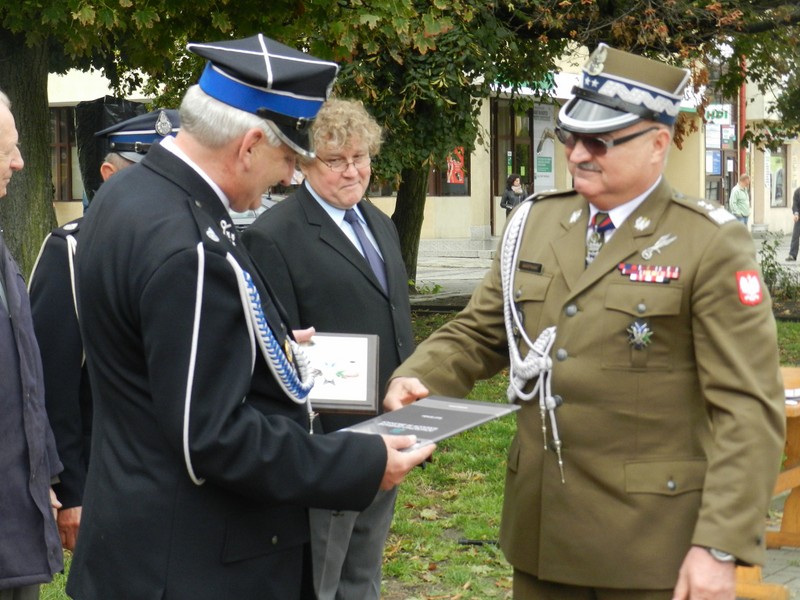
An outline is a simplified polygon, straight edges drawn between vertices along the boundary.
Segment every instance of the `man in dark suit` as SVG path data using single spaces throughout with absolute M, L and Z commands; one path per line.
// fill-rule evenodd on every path
M 45 238 L 29 281 L 32 315 L 41 353 L 44 372 L 46 408 L 64 469 L 53 487 L 62 505 L 56 518 L 63 548 L 74 550 L 80 525 L 82 501 L 89 458 L 92 420 L 92 400 L 75 304 L 74 258 L 82 222 L 82 216 L 54 230 Z M 177 110 L 161 109 L 123 121 L 96 133 L 107 141 L 109 151 L 100 167 L 103 182 L 118 171 L 141 161 L 151 145 L 167 135 L 175 135 L 180 122 Z
M 250 598 L 313 599 L 308 546 L 308 506 L 358 510 L 370 504 L 379 489 L 390 489 L 431 452 L 400 452 L 414 441 L 414 436 L 310 435 L 306 364 L 265 281 L 243 248 L 226 207 L 239 211 L 257 206 L 268 186 L 291 179 L 297 152 L 309 153 L 307 129 L 326 97 L 338 67 L 257 35 L 247 39 L 188 45 L 190 50 L 210 60 L 198 84 L 189 88 L 181 104 L 181 133 L 154 146 L 143 160 L 103 183 L 85 219 L 76 261 L 79 316 L 95 402 L 92 454 L 84 497 L 83 520 L 66 591 L 75 599 L 154 598 L 206 600 Z
M 475 381 L 510 366 L 509 400 L 522 404 L 508 457 L 500 545 L 512 567 L 515 600 L 595 598 L 639 600 L 734 599 L 736 564 L 762 564 L 765 553 L 765 520 L 783 449 L 785 410 L 774 319 L 747 228 L 717 204 L 685 196 L 671 187 L 663 175 L 689 71 L 600 45 L 590 56 L 572 100 L 561 108 L 557 131 L 576 189 L 542 195 L 514 209 L 497 260 L 463 312 L 427 339 L 395 373 L 384 402 L 392 409 L 428 393 L 462 396 Z
M 255 263 L 269 274 L 269 283 L 288 314 L 292 328 L 313 328 L 322 332 L 373 334 L 379 335 L 379 370 L 378 385 L 381 395 L 390 374 L 413 350 L 407 276 L 394 223 L 364 197 L 371 177 L 371 158 L 379 151 L 382 131 L 360 102 L 334 99 L 325 103 L 311 129 L 316 157 L 299 159 L 305 179 L 301 189 L 257 219 L 241 236 Z M 311 529 L 315 587 L 319 600 L 376 599 L 380 598 L 382 551 L 392 518 L 397 489 L 379 493 L 371 505 L 361 512 L 311 509 Z M 323 413 L 320 418 L 324 432 L 331 432 L 363 420 L 367 416 Z

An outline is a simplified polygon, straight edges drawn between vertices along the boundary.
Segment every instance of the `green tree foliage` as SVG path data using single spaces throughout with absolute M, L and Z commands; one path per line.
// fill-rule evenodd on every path
M 51 199 L 47 132 L 32 113 L 45 110 L 36 87 L 22 83 L 41 76 L 41 56 L 49 56 L 48 71 L 60 73 L 70 67 L 100 67 L 122 94 L 142 85 L 161 94 L 160 103 L 174 104 L 199 71 L 200 62 L 183 51 L 186 40 L 213 40 L 262 32 L 285 43 L 334 60 L 343 65 L 336 92 L 364 100 L 386 131 L 386 144 L 375 166 L 376 175 L 395 179 L 400 185 L 394 218 L 402 237 L 405 263 L 413 280 L 429 167 L 442 164 L 457 145 L 470 150 L 485 140 L 477 121 L 480 100 L 490 94 L 495 84 L 502 84 L 514 94 L 521 86 L 530 86 L 557 69 L 558 60 L 581 46 L 593 47 L 599 42 L 692 67 L 698 87 L 716 85 L 726 96 L 734 96 L 746 76 L 764 92 L 784 91 L 775 105 L 775 123 L 765 123 L 748 135 L 758 143 L 773 143 L 800 131 L 800 92 L 798 88 L 798 51 L 800 8 L 793 2 L 722 0 L 522 0 L 518 2 L 479 0 L 278 0 L 266 4 L 259 0 L 25 0 L 0 6 L 0 49 L 16 47 L 15 60 L 0 69 L 0 88 L 9 93 L 17 113 L 25 105 L 25 115 L 18 118 L 29 171 L 36 169 L 29 179 L 22 177 L 0 204 L 0 215 L 13 249 L 26 265 L 53 220 L 22 221 L 23 207 L 48 207 Z M 521 109 L 531 100 L 517 97 Z M 34 161 L 32 152 L 44 154 Z

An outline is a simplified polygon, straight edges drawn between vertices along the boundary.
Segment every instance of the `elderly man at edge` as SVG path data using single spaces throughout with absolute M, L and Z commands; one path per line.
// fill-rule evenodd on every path
M 35 338 L 28 296 L 22 275 L 0 234 L 0 416 L 0 543 L 0 600 L 37 600 L 40 584 L 48 582 L 63 568 L 63 557 L 55 520 L 55 510 L 60 507 L 50 485 L 62 469 L 57 453 L 55 441 L 46 417 L 42 366 L 37 342 Z M 11 176 L 25 165 L 18 146 L 18 135 L 8 96 L 0 91 L 0 196 L 5 196 Z

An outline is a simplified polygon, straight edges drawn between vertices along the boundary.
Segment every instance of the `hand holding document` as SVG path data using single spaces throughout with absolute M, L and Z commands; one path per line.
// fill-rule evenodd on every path
M 418 441 L 402 451 L 408 452 L 447 438 L 518 410 L 521 406 L 514 404 L 486 402 L 450 398 L 439 396 L 430 396 L 407 405 L 397 410 L 389 412 L 351 426 L 343 430 L 363 433 L 402 436 L 415 435 Z

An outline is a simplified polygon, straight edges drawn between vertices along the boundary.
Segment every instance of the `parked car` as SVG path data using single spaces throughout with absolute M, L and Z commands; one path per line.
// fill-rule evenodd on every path
M 243 231 L 248 226 L 254 222 L 256 218 L 283 199 L 285 196 L 268 193 L 263 195 L 261 205 L 255 209 L 251 209 L 241 212 L 229 210 L 234 225 L 239 232 Z

